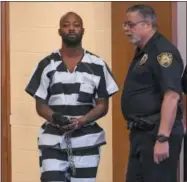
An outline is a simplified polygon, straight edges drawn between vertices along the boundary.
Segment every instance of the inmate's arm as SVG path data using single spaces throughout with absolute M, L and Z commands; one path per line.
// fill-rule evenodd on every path
M 106 115 L 108 111 L 108 104 L 109 106 L 108 102 L 109 103 L 108 99 L 98 99 L 100 100 L 96 100 L 96 106 L 94 108 L 81 118 L 81 120 L 82 120 L 86 123 L 93 122 L 91 121 L 97 120 Z
M 40 99 L 36 99 L 36 110 L 39 116 L 43 117 L 45 119 L 50 122 L 51 122 L 53 121 L 52 116 L 54 113 L 52 109 L 43 101 Z

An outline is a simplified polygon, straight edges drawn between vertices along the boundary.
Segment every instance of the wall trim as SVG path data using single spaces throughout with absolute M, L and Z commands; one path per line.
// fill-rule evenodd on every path
M 2 182 L 11 182 L 11 176 L 12 172 L 11 167 L 11 136 L 10 115 L 10 57 L 9 28 L 9 2 L 1 2 L 1 38 L 2 36 L 1 43 L 1 59 L 2 63 L 1 70 L 1 99 L 2 103 L 1 112 L 1 150 L 1 167 L 2 165 L 1 172 L 2 177 L 1 175 Z

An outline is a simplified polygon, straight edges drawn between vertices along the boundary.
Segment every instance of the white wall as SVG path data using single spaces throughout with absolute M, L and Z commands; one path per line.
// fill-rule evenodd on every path
M 187 2 L 177 2 L 177 46 L 180 52 L 183 59 L 184 65 L 185 66 L 187 62 L 186 61 L 186 30 L 187 32 L 186 27 L 187 21 L 186 14 Z M 180 162 L 179 166 L 180 174 L 179 173 L 180 178 L 179 180 L 180 182 L 184 182 L 184 180 L 183 176 L 184 172 L 183 165 L 184 155 L 187 155 L 183 153 L 183 146 L 182 148 L 180 158 Z
M 185 64 L 186 64 L 186 30 L 187 32 L 186 26 L 187 22 L 186 15 L 186 8 L 187 2 L 177 2 L 177 32 L 178 40 L 177 45 L 179 50 L 181 54 Z
M 0 43 L 1 41 L 1 1 L 0 3 Z M 0 86 L 1 84 L 1 62 L 2 64 L 1 55 L 1 48 L 0 51 Z M 1 88 L 0 90 L 0 119 L 1 117 Z M 0 182 L 1 180 L 1 157 L 0 159 Z M 0 137 L 1 135 L 1 119 L 0 121 Z M 0 157 L 1 155 L 1 139 L 0 141 Z M 0 48 L 2 46 L 1 44 Z

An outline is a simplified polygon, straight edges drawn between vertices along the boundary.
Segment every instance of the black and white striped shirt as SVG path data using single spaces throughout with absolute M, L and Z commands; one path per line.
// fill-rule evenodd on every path
M 32 75 L 28 84 L 25 91 L 35 98 L 41 99 L 48 103 L 48 104 L 53 111 L 58 112 L 65 116 L 72 118 L 78 118 L 84 115 L 92 109 L 95 105 L 95 99 L 108 98 L 118 91 L 118 87 L 106 63 L 99 57 L 87 51 L 85 51 L 82 59 L 75 68 L 73 72 L 69 72 L 65 64 L 59 51 L 56 51 L 49 55 L 39 62 L 35 70 Z M 81 148 L 98 146 L 106 143 L 104 130 L 95 122 L 74 132 L 71 139 L 73 149 L 74 148 Z M 39 143 L 40 147 L 44 146 L 58 147 L 59 144 L 62 149 L 66 147 L 63 136 L 58 129 L 46 124 L 40 128 Z

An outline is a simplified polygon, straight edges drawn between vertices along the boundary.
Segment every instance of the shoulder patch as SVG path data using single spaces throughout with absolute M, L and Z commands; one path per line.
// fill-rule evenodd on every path
M 160 54 L 157 56 L 157 59 L 160 65 L 164 67 L 169 67 L 172 63 L 173 59 L 173 55 L 171 53 L 167 52 L 164 52 Z

